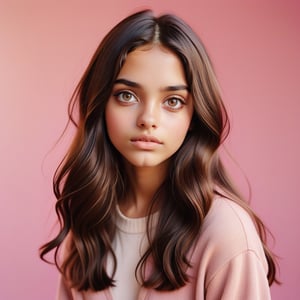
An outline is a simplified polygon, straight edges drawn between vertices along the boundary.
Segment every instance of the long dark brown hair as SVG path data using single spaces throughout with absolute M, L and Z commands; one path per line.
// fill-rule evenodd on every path
M 55 249 L 55 263 L 59 269 L 78 290 L 102 290 L 114 285 L 113 277 L 107 273 L 106 264 L 109 255 L 113 258 L 115 269 L 117 263 L 112 246 L 115 230 L 115 212 L 117 201 L 126 197 L 126 187 L 130 186 L 122 163 L 122 159 L 108 138 L 105 121 L 105 108 L 112 91 L 113 84 L 129 52 L 140 46 L 157 42 L 174 52 L 183 64 L 187 83 L 194 102 L 194 114 L 192 120 L 192 126 L 179 150 L 172 157 L 167 177 L 152 201 L 157 201 L 165 208 L 161 211 L 155 233 L 151 237 L 148 228 L 149 246 L 136 268 L 142 276 L 142 285 L 160 290 L 173 290 L 179 288 L 188 282 L 186 271 L 190 264 L 187 256 L 198 237 L 202 223 L 210 208 L 217 187 L 223 194 L 243 207 L 253 219 L 260 235 L 269 267 L 268 275 L 269 285 L 275 280 L 276 269 L 273 257 L 266 245 L 266 230 L 263 224 L 237 192 L 226 173 L 217 151 L 229 132 L 229 124 L 227 114 L 220 95 L 219 89 L 209 57 L 200 39 L 186 23 L 176 16 L 167 14 L 156 18 L 149 9 L 134 14 L 126 18 L 118 24 L 104 37 L 76 89 L 69 105 L 69 117 L 77 129 L 72 145 L 56 172 L 53 180 L 54 192 L 57 199 L 56 211 L 60 225 L 60 231 L 56 237 L 41 247 L 40 256 L 44 261 L 47 253 Z M 59 250 L 67 235 L 71 235 L 71 241 L 63 261 L 59 262 Z M 146 263 L 150 257 L 153 262 L 153 270 L 149 277 L 143 276 Z

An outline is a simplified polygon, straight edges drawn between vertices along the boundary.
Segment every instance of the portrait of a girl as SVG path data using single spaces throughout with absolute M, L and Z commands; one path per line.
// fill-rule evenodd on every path
M 54 191 L 57 199 L 56 208 L 60 229 L 56 237 L 41 247 L 40 252 L 41 258 L 45 259 L 45 255 L 54 250 L 55 264 L 61 274 L 56 299 L 65 300 L 150 300 L 154 299 L 215 300 L 219 299 L 264 300 L 270 299 L 270 286 L 276 279 L 276 262 L 266 243 L 266 227 L 243 198 L 228 175 L 220 156 L 220 149 L 229 132 L 229 121 L 212 64 L 201 40 L 186 22 L 172 14 L 155 15 L 151 10 L 143 10 L 128 16 L 111 29 L 101 42 L 80 81 L 69 104 L 69 117 L 76 127 L 76 133 L 68 152 L 54 175 Z

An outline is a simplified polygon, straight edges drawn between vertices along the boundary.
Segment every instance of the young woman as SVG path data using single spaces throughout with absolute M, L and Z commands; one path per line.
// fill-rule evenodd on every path
M 61 226 L 57 236 L 41 248 L 41 258 L 55 248 L 55 263 L 62 274 L 57 299 L 130 300 L 141 299 L 252 299 L 270 299 L 269 287 L 275 279 L 276 268 L 272 256 L 265 243 L 266 237 L 264 225 L 237 192 L 230 181 L 219 158 L 218 150 L 228 133 L 228 120 L 211 63 L 202 43 L 189 26 L 173 14 L 155 17 L 148 9 L 129 16 L 114 27 L 101 42 L 78 86 L 70 103 L 70 120 L 78 127 L 74 140 L 54 179 L 54 189 L 57 199 L 56 210 Z

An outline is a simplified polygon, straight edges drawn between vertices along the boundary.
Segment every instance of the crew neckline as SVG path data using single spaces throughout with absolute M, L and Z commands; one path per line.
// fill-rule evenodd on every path
M 116 210 L 117 214 L 116 215 L 116 226 L 122 231 L 128 233 L 138 234 L 141 233 L 145 233 L 147 229 L 147 223 L 149 216 L 151 219 L 151 223 L 150 227 L 151 229 L 155 227 L 156 227 L 158 221 L 159 213 L 158 211 L 148 216 L 137 218 L 131 218 L 124 215 L 121 211 L 119 207 L 119 205 L 117 205 Z

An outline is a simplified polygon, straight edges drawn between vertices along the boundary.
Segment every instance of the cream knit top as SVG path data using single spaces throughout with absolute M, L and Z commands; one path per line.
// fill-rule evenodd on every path
M 135 272 L 136 267 L 140 259 L 145 252 L 149 244 L 146 236 L 147 220 L 148 217 L 136 218 L 127 218 L 120 210 L 117 206 L 117 215 L 116 222 L 117 230 L 113 244 L 113 249 L 117 259 L 117 270 L 114 278 L 116 281 L 116 286 L 110 289 L 113 299 L 131 300 L 136 299 L 140 288 L 140 285 L 136 279 Z M 157 212 L 151 216 L 151 228 L 155 227 L 158 221 L 159 213 Z M 108 273 L 112 274 L 112 263 L 110 259 L 108 262 Z

